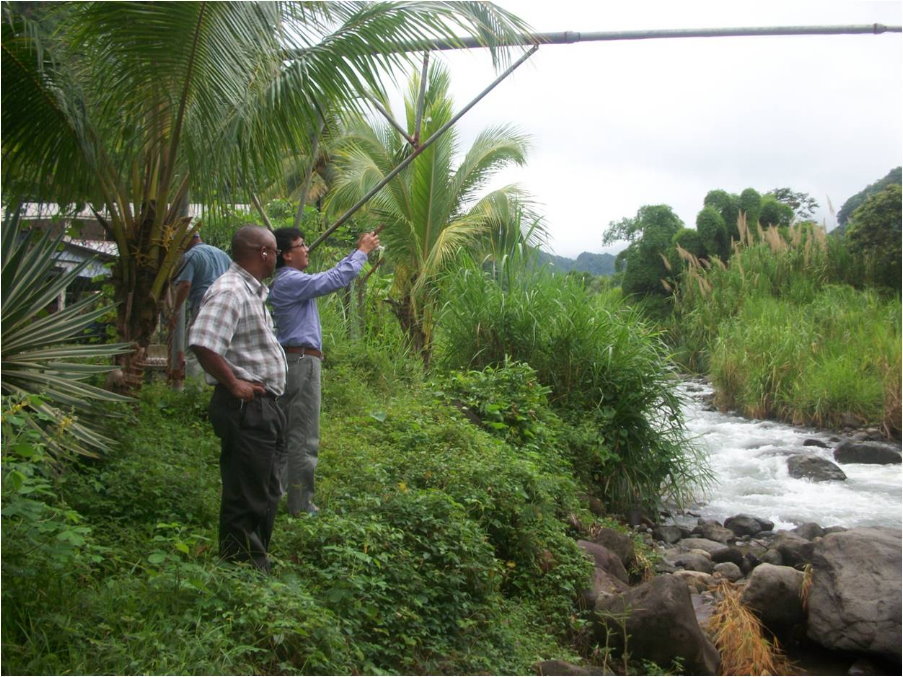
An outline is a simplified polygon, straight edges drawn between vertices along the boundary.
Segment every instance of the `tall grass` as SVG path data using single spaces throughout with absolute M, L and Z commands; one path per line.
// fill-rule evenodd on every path
M 440 323 L 442 329 L 437 346 L 437 360 L 443 367 L 479 369 L 503 365 L 508 358 L 531 365 L 541 383 L 550 388 L 549 401 L 561 417 L 569 423 L 570 438 L 566 442 L 575 471 L 615 511 L 654 507 L 663 494 L 677 501 L 686 500 L 707 480 L 705 467 L 684 433 L 678 396 L 674 393 L 671 361 L 659 334 L 646 325 L 639 312 L 623 303 L 616 291 L 592 296 L 578 281 L 536 270 L 514 277 L 490 275 L 471 267 L 449 280 L 448 299 Z
M 753 235 L 741 220 L 741 242 L 736 243 L 729 264 L 701 261 L 681 250 L 686 267 L 677 293 L 670 332 L 680 360 L 689 368 L 707 372 L 716 387 L 719 407 L 735 409 L 751 417 L 777 418 L 800 424 L 837 428 L 843 424 L 881 425 L 887 435 L 900 435 L 900 300 L 835 282 L 853 271 L 842 247 L 814 226 L 796 226 L 788 230 L 758 229 Z

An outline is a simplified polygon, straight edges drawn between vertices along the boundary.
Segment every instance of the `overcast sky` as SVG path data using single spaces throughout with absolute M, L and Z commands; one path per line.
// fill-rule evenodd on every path
M 546 45 L 471 110 L 458 125 L 465 140 L 489 125 L 510 121 L 533 138 L 528 166 L 505 171 L 491 187 L 516 181 L 533 194 L 545 216 L 553 253 L 573 258 L 583 251 L 602 252 L 601 235 L 610 222 L 633 216 L 642 205 L 667 204 L 692 228 L 706 192 L 718 188 L 737 193 L 750 186 L 761 192 L 784 186 L 810 194 L 823 206 L 816 218 L 831 228 L 836 224 L 828 209 L 828 200 L 837 211 L 846 199 L 902 163 L 903 36 L 897 32 L 879 35 L 695 38 Z M 673 28 L 903 23 L 901 1 L 795 0 L 746 2 L 702 1 L 500 0 L 499 4 L 529 22 L 535 32 L 573 31 L 584 32 Z M 450 66 L 456 106 L 461 109 L 496 77 L 486 50 L 444 52 L 438 57 Z

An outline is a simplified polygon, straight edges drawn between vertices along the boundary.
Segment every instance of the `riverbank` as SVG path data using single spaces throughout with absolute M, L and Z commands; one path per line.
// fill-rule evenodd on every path
M 823 528 L 811 522 L 789 531 L 775 530 L 773 523 L 751 515 L 734 515 L 723 523 L 700 520 L 693 530 L 673 525 L 659 525 L 638 531 L 648 546 L 658 553 L 652 576 L 635 577 L 637 552 L 629 540 L 612 530 L 598 530 L 579 543 L 594 564 L 593 585 L 582 596 L 594 613 L 592 632 L 632 660 L 650 661 L 691 674 L 900 674 L 901 640 L 901 530 L 892 528 Z M 567 666 L 560 664 L 541 666 L 541 674 L 609 674 L 609 665 Z

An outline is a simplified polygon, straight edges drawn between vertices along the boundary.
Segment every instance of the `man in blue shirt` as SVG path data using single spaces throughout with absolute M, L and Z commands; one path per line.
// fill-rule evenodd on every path
M 295 516 L 305 513 L 315 515 L 319 512 L 313 500 L 315 490 L 314 473 L 318 459 L 322 343 L 321 328 L 316 299 L 346 286 L 359 274 L 370 252 L 380 245 L 376 233 L 366 233 L 360 236 L 356 249 L 328 271 L 311 274 L 303 272 L 309 266 L 308 251 L 302 232 L 295 228 L 280 228 L 274 232 L 280 253 L 269 296 L 275 322 L 277 338 L 285 350 L 288 366 L 285 392 L 279 401 L 287 420 L 287 464 L 283 486 L 287 488 L 287 510 Z
M 212 283 L 230 267 L 231 259 L 226 253 L 216 247 L 203 243 L 199 233 L 195 233 L 179 264 L 178 271 L 173 281 L 175 293 L 169 327 L 172 333 L 176 367 L 173 371 L 178 375 L 174 379 L 179 382 L 184 375 L 183 367 L 189 376 L 200 376 L 202 372 L 192 352 L 186 354 L 185 345 L 186 327 L 191 325 L 196 317 L 205 293 Z M 187 322 L 181 310 L 187 298 L 188 304 Z
M 177 274 L 174 280 L 176 295 L 174 302 L 174 311 L 178 310 L 183 302 L 187 299 L 190 312 L 189 316 L 192 321 L 196 315 L 202 299 L 209 286 L 231 266 L 231 259 L 225 252 L 213 246 L 202 242 L 200 233 L 195 233 L 189 246 L 182 257 Z

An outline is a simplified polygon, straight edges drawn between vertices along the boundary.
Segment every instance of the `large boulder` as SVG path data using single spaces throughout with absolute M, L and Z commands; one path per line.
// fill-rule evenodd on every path
M 812 582 L 808 597 L 807 633 L 810 639 L 829 649 L 872 654 L 900 663 L 901 658 L 901 530 L 897 528 L 873 527 L 851 529 L 844 532 L 829 534 L 815 544 L 812 561 Z
M 790 476 L 797 479 L 806 479 L 816 482 L 846 480 L 846 475 L 837 465 L 828 460 L 813 454 L 797 454 L 787 457 L 788 472 Z
M 833 455 L 836 461 L 843 463 L 888 464 L 901 464 L 901 453 L 900 448 L 889 444 L 873 441 L 862 441 L 848 440 L 836 448 Z
M 597 640 L 622 652 L 627 650 L 632 658 L 651 661 L 668 670 L 675 659 L 680 658 L 687 674 L 717 675 L 720 665 L 720 654 L 699 627 L 687 585 L 672 575 L 658 576 L 620 595 L 600 597 L 595 606 Z
M 741 597 L 741 602 L 756 614 L 766 628 L 779 637 L 788 637 L 795 627 L 804 623 L 805 617 L 802 596 L 804 573 L 791 567 L 774 565 L 765 563 L 755 568 L 750 575 Z
M 774 527 L 774 523 L 770 521 L 746 514 L 739 514 L 727 518 L 724 523 L 724 526 L 729 529 L 738 537 L 747 536 L 754 536 L 763 531 L 771 531 Z

